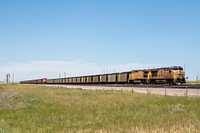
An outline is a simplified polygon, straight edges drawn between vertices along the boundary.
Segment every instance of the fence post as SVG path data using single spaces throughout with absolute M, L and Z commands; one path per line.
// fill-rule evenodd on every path
M 165 87 L 165 96 L 167 96 L 167 91 L 166 93 L 167 89 L 166 91 L 166 85 Z
M 149 94 L 148 91 L 149 86 L 147 84 L 147 94 Z
M 186 85 L 186 94 L 185 94 L 187 98 L 188 96 L 188 87 Z
M 132 88 L 132 94 L 133 92 L 133 86 Z

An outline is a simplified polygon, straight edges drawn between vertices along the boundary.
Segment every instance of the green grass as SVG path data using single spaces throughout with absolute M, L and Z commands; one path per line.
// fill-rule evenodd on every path
M 33 133 L 38 132 L 93 132 L 147 132 L 200 132 L 200 99 L 196 98 L 176 97 L 168 97 L 153 95 L 148 95 L 128 92 L 114 91 L 93 91 L 66 89 L 62 88 L 27 86 L 7 86 L 3 85 L 2 88 L 10 88 L 14 89 L 13 94 L 9 101 L 12 106 L 21 105 L 19 108 L 7 109 L 0 109 L 0 132 L 14 132 L 12 133 L 31 132 Z
M 200 81 L 187 81 L 187 84 L 196 84 L 200 85 Z

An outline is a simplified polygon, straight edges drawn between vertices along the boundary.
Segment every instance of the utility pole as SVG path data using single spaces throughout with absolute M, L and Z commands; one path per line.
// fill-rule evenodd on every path
M 61 79 L 61 74 L 59 74 L 59 80 L 58 80 L 60 84 L 60 79 L 61 81 L 60 77 Z
M 64 78 L 66 78 L 66 72 L 64 72 Z
M 9 84 L 10 82 L 10 74 L 8 74 L 10 73 L 6 74 L 6 84 Z
M 14 85 L 14 73 L 12 73 L 12 82 Z

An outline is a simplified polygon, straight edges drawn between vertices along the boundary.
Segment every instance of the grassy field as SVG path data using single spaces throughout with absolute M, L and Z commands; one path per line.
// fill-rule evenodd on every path
M 196 98 L 176 97 L 167 97 L 154 95 L 136 94 L 138 93 L 115 91 L 89 91 L 77 89 L 77 90 L 49 87 L 24 86 L 12 85 L 0 85 L 0 133 L 7 133 L 11 132 L 15 133 L 28 132 L 36 133 L 55 132 L 61 133 L 68 132 L 95 132 L 100 133 L 109 132 L 113 133 L 130 132 L 173 132 L 200 132 L 200 99 Z
M 200 81 L 187 81 L 187 84 L 196 84 L 200 85 Z

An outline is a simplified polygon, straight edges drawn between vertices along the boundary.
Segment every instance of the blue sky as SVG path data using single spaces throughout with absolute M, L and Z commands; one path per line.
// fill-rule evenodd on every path
M 71 76 L 90 73 L 91 69 L 98 67 L 98 69 L 91 72 L 105 71 L 105 69 L 115 69 L 115 66 L 121 66 L 119 72 L 128 67 L 134 68 L 138 68 L 139 66 L 144 67 L 176 65 L 186 66 L 187 75 L 191 80 L 195 79 L 196 74 L 200 76 L 200 56 L 199 52 L 200 48 L 200 0 L 106 0 L 17 0 L 0 0 L 0 44 L 1 48 L 0 65 L 0 80 L 4 80 L 6 72 L 15 73 L 17 80 L 29 78 L 35 78 L 45 76 L 55 77 L 60 73 L 67 72 L 67 75 Z M 66 67 L 51 73 L 51 64 L 57 63 L 58 69 L 63 62 L 65 62 Z M 70 74 L 70 69 L 76 69 L 76 65 L 85 66 L 78 74 L 75 70 L 74 74 Z M 43 64 L 42 68 L 49 67 L 43 70 L 38 64 Z M 76 62 L 74 66 L 68 64 L 71 62 Z M 33 69 L 26 70 L 27 65 Z M 38 74 L 32 77 L 36 71 Z M 17 66 L 22 68 L 16 70 Z M 34 66 L 35 62 L 38 65 Z M 43 72 L 41 75 L 39 72 Z M 137 67 L 131 65 L 136 65 Z

